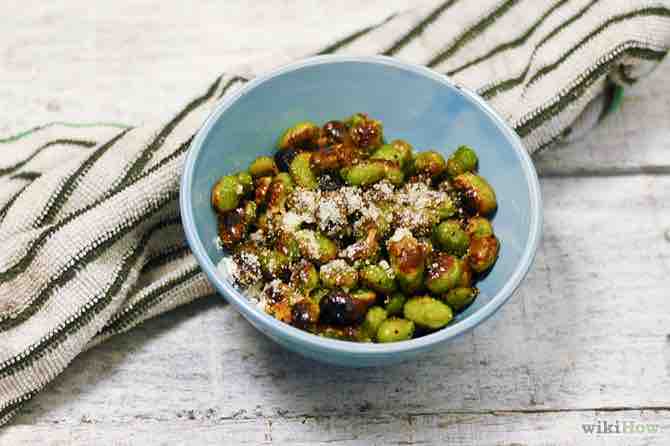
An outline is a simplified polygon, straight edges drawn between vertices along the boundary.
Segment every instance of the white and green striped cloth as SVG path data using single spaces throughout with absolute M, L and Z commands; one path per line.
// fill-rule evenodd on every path
M 241 86 L 253 73 L 223 74 L 167 122 L 141 127 L 52 123 L 0 140 L 0 363 L 0 425 L 6 422 L 82 351 L 153 316 L 214 292 L 187 247 L 181 228 L 177 202 L 180 173 L 191 138 L 221 97 Z M 370 17 L 370 26 L 302 56 L 327 53 L 384 54 L 430 67 L 481 93 L 522 137 L 529 151 L 534 152 L 580 134 L 594 125 L 620 94 L 620 86 L 631 83 L 650 71 L 664 57 L 670 45 L 670 0 L 444 0 L 390 17 Z M 275 60 L 255 70 L 259 73 L 285 60 Z

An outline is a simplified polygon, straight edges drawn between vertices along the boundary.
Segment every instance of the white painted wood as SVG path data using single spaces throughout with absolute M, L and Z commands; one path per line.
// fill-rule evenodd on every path
M 636 85 L 626 88 L 623 102 L 619 111 L 606 117 L 602 124 L 592 132 L 582 141 L 550 150 L 536 156 L 536 165 L 542 174 L 566 175 L 575 174 L 600 174 L 648 171 L 670 173 L 670 158 L 668 150 L 668 137 L 670 109 L 670 64 L 666 60 L 648 78 Z
M 264 338 L 218 299 L 196 303 L 152 321 L 81 356 L 0 433 L 0 445 L 57 444 L 306 444 L 327 441 L 337 445 L 379 444 L 588 445 L 658 445 L 670 443 L 670 429 L 651 435 L 586 435 L 580 425 L 598 419 L 670 424 L 670 240 L 670 175 L 628 175 L 640 171 L 665 172 L 670 162 L 667 146 L 670 105 L 670 64 L 664 64 L 650 82 L 631 88 L 620 113 L 611 117 L 584 142 L 537 156 L 539 171 L 556 177 L 542 179 L 545 207 L 545 235 L 535 266 L 517 295 L 496 316 L 466 336 L 417 361 L 388 369 L 352 370 L 326 367 L 285 352 Z M 252 10 L 245 1 L 194 2 L 185 13 L 177 3 L 150 1 L 101 3 L 25 1 L 16 3 L 1 27 L 0 135 L 52 120 L 88 121 L 101 120 L 139 124 L 171 112 L 220 71 L 268 57 L 289 57 L 304 50 L 304 36 L 324 44 L 367 23 L 372 14 L 381 16 L 416 4 L 408 0 L 339 1 L 336 13 L 317 1 L 270 0 L 263 10 Z M 326 30 L 321 24 L 337 13 Z
M 54 120 L 87 121 L 113 121 L 136 125 L 171 114 L 224 71 L 245 71 L 250 64 L 256 65 L 271 60 L 286 61 L 317 49 L 403 9 L 419 6 L 427 0 L 340 0 L 332 4 L 314 0 L 266 0 L 259 2 L 244 0 L 173 2 L 153 0 L 102 2 L 70 1 L 10 0 L 2 5 L 11 14 L 2 17 L 0 56 L 2 109 L 0 113 L 0 135 Z
M 356 370 L 330 368 L 289 354 L 262 337 L 232 309 L 215 300 L 198 303 L 148 323 L 83 355 L 45 392 L 37 397 L 6 431 L 9 439 L 22 439 L 31 430 L 20 426 L 34 425 L 45 432 L 65 424 L 85 436 L 107 431 L 121 439 L 123 428 L 144 423 L 148 439 L 153 426 L 164 435 L 174 427 L 172 440 L 186 441 L 199 429 L 174 429 L 191 416 L 229 419 L 238 438 L 253 434 L 267 419 L 289 423 L 306 416 L 326 419 L 312 428 L 325 439 L 341 429 L 337 423 L 342 416 L 360 420 L 465 412 L 563 410 L 658 407 L 666 408 L 655 415 L 667 421 L 670 416 L 670 343 L 668 339 L 670 248 L 661 228 L 670 223 L 670 176 L 636 176 L 611 178 L 543 179 L 546 219 L 544 240 L 533 270 L 519 292 L 498 315 L 466 336 L 412 363 L 384 369 Z M 520 414 L 510 419 L 467 417 L 462 429 L 491 430 L 490 438 L 496 438 L 494 431 L 541 430 L 556 420 L 556 430 L 568 429 L 563 417 L 538 419 Z M 400 425 L 393 423 L 387 428 L 391 438 L 403 434 Z M 632 420 L 642 420 L 646 412 L 630 410 Z M 425 423 L 434 423 L 435 442 L 443 432 L 432 418 Z M 567 436 L 557 444 L 576 444 Z M 503 434 L 496 441 L 508 440 Z
M 368 24 L 398 11 L 419 6 L 429 0 L 341 0 L 334 8 L 313 0 L 265 0 L 259 8 L 244 0 L 227 0 L 223 2 L 191 2 L 186 13 L 180 3 L 170 4 L 157 0 L 103 2 L 92 7 L 82 0 L 68 1 L 10 0 L 12 15 L 3 20 L 0 35 L 2 39 L 0 97 L 4 101 L 0 116 L 0 137 L 52 120 L 86 121 L 108 121 L 136 125 L 170 115 L 222 71 L 246 71 L 248 66 L 273 60 L 289 60 L 321 47 Z M 670 65 L 665 62 L 649 80 L 627 90 L 621 113 L 612 116 L 587 141 L 538 156 L 539 170 L 553 174 L 572 173 L 576 170 L 636 169 L 642 166 L 670 166 L 667 154 L 665 133 L 670 104 Z
M 373 417 L 352 415 L 325 418 L 295 417 L 221 418 L 217 412 L 193 413 L 168 423 L 149 420 L 136 420 L 115 424 L 101 424 L 88 419 L 77 425 L 67 424 L 28 426 L 24 425 L 11 427 L 9 431 L 16 446 L 39 444 L 64 445 L 76 444 L 107 445 L 168 444 L 215 445 L 267 445 L 288 444 L 295 446 L 326 444 L 338 446 L 439 445 L 517 446 L 549 445 L 609 446 L 618 444 L 631 446 L 664 444 L 670 433 L 670 420 L 657 412 L 622 411 L 611 413 L 586 412 L 526 414 L 510 413 L 443 414 Z M 620 434 L 585 434 L 583 425 L 600 422 L 615 425 L 609 428 L 614 431 L 618 420 Z M 623 434 L 624 421 L 627 431 L 636 431 Z M 637 429 L 644 429 L 645 433 L 638 433 Z

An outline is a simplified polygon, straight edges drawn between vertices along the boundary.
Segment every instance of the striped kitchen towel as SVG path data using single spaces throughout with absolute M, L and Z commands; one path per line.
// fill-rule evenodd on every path
M 278 58 L 246 72 L 221 75 L 167 122 L 138 127 L 52 123 L 0 140 L 0 384 L 0 424 L 5 423 L 83 350 L 165 311 L 214 292 L 186 246 L 177 205 L 179 179 L 186 152 L 195 132 L 222 97 L 240 87 L 248 78 L 286 60 Z M 630 0 L 449 0 L 421 6 L 394 16 L 371 18 L 370 26 L 306 54 L 293 54 L 290 58 L 329 53 L 344 53 L 352 55 L 383 54 L 429 66 L 479 93 L 493 105 L 523 139 L 531 153 L 581 134 L 594 125 L 610 106 L 619 86 L 635 82 L 651 70 L 665 55 L 670 45 L 670 1 Z

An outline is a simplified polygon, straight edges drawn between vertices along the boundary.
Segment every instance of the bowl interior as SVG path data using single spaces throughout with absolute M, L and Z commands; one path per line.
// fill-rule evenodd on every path
M 532 201 L 527 158 L 519 153 L 517 140 L 470 94 L 422 71 L 383 62 L 352 60 L 311 64 L 283 71 L 262 81 L 222 108 L 213 116 L 192 165 L 190 199 L 196 235 L 212 263 L 217 264 L 224 254 L 216 246 L 216 218 L 210 206 L 210 189 L 220 176 L 245 168 L 253 159 L 262 154 L 272 154 L 278 137 L 285 128 L 299 121 L 310 120 L 320 124 L 332 119 L 339 119 L 361 110 L 382 121 L 387 140 L 402 138 L 409 142 L 418 150 L 434 149 L 447 156 L 460 145 L 470 145 L 480 156 L 480 172 L 495 188 L 498 198 L 499 208 L 493 220 L 495 231 L 501 242 L 500 256 L 491 273 L 478 284 L 481 294 L 473 305 L 457 317 L 454 325 L 462 324 L 466 319 L 474 317 L 505 285 L 519 265 L 529 244 L 529 234 L 536 230 L 532 226 Z

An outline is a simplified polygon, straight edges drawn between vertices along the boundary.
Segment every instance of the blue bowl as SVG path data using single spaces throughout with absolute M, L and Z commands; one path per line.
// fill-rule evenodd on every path
M 541 230 L 541 194 L 536 171 L 519 138 L 481 98 L 428 69 L 385 57 L 359 57 L 323 56 L 307 59 L 281 68 L 255 79 L 220 103 L 195 138 L 187 157 L 181 183 L 180 203 L 182 219 L 189 244 L 200 265 L 218 291 L 258 330 L 288 349 L 319 361 L 354 367 L 375 366 L 403 361 L 466 332 L 491 316 L 510 298 L 529 270 L 537 248 Z M 474 303 L 447 327 L 430 335 L 407 341 L 388 344 L 364 344 L 323 338 L 289 326 L 266 314 L 244 296 L 215 267 L 224 254 L 216 245 L 217 228 L 215 215 L 210 205 L 210 190 L 220 176 L 246 168 L 257 156 L 273 153 L 278 136 L 286 128 L 299 121 L 310 120 L 318 123 L 347 116 L 359 110 L 383 121 L 385 135 L 390 139 L 403 138 L 419 150 L 434 149 L 447 155 L 460 145 L 467 144 L 476 149 L 480 159 L 480 172 L 497 191 L 499 208 L 493 222 L 495 231 L 502 243 L 499 259 L 490 273 L 478 285 L 482 293 Z

